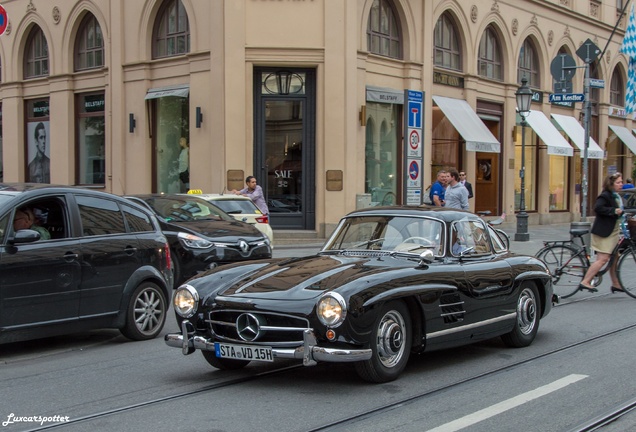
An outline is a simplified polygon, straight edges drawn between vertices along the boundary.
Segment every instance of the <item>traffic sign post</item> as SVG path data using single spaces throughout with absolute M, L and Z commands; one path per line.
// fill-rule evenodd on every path
M 404 162 L 404 178 L 403 182 L 405 194 L 405 200 L 407 205 L 422 205 L 422 199 L 423 154 L 422 150 L 423 136 L 423 99 L 424 93 L 420 91 L 409 90 L 405 90 L 404 95 L 404 120 L 405 128 L 404 153 L 406 156 Z

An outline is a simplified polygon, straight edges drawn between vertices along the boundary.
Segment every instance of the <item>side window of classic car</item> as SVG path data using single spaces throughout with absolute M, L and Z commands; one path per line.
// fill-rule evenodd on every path
M 488 231 L 492 240 L 493 245 L 495 253 L 499 253 L 503 252 L 507 250 L 507 246 L 506 245 L 499 235 L 492 227 L 488 226 Z
M 88 236 L 114 234 L 126 233 L 126 229 L 122 213 L 115 201 L 110 200 L 97 197 L 78 195 L 76 199 L 79 208 L 83 235 Z
M 451 250 L 452 254 L 458 256 L 462 254 L 474 254 L 478 255 L 489 254 L 492 250 L 486 234 L 486 228 L 480 221 L 468 220 L 463 220 L 453 223 L 451 235 Z

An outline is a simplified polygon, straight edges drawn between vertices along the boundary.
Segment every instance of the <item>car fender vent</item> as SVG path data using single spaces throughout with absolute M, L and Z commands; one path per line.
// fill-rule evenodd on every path
M 461 299 L 458 293 L 454 292 L 453 293 L 443 294 L 440 298 L 440 315 L 446 324 L 454 323 L 463 321 L 466 312 L 465 310 L 464 303 Z

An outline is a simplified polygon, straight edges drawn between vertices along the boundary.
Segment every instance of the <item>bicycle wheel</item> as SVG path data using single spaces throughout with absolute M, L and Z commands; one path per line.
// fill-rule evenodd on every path
M 561 298 L 566 298 L 571 296 L 577 292 L 580 284 L 587 270 L 587 266 L 581 255 L 581 250 L 565 245 L 553 245 L 545 248 L 539 251 L 536 256 L 545 262 L 550 271 L 552 278 L 554 294 L 557 294 Z
M 629 246 L 620 256 L 617 263 L 617 276 L 622 287 L 629 296 L 636 298 L 636 255 L 633 248 Z

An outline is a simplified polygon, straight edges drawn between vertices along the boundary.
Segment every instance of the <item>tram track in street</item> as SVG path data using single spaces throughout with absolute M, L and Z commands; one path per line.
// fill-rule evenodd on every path
M 393 410 L 402 405 L 406 405 L 463 385 L 512 369 L 524 364 L 541 359 L 636 328 L 636 322 L 562 347 L 560 347 L 505 366 L 500 367 L 435 388 L 418 393 L 384 405 L 365 410 L 307 430 L 309 432 L 314 432 L 332 430 L 347 430 L 347 426 L 363 419 L 368 419 L 386 412 Z M 49 430 L 129 412 L 175 400 L 182 399 L 199 394 L 211 392 L 229 387 L 236 386 L 296 369 L 303 368 L 301 364 L 284 367 L 205 386 L 200 388 L 118 407 L 73 418 L 67 422 L 50 424 L 28 429 L 29 432 Z M 629 412 L 636 408 L 636 399 L 624 403 L 599 418 L 591 419 L 583 423 L 571 432 L 582 432 L 593 431 Z M 558 307 L 566 306 L 562 304 Z
M 636 398 L 615 406 L 615 407 L 598 417 L 588 420 L 572 429 L 567 432 L 592 432 L 600 429 L 636 409 Z

